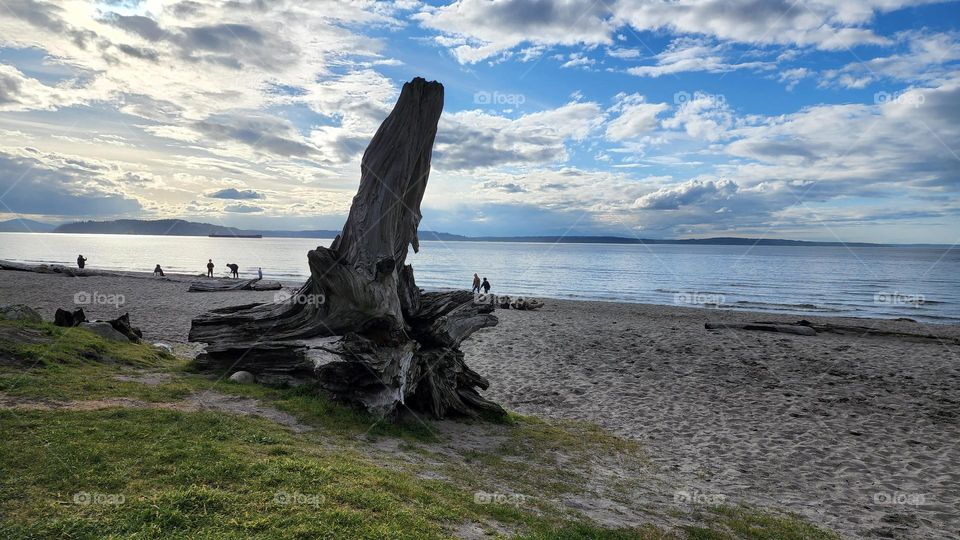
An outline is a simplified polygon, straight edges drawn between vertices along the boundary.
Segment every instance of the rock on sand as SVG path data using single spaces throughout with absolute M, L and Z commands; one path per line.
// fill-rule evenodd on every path
M 0 307 L 0 319 L 15 320 L 31 322 L 42 322 L 42 318 L 35 310 L 24 304 L 14 304 Z

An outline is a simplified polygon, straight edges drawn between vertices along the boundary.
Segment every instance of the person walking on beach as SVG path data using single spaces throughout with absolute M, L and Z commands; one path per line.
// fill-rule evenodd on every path
M 163 277 L 164 273 L 160 265 L 158 264 L 157 263 L 153 272 L 154 277 L 158 276 Z
M 230 270 L 232 279 L 233 278 L 237 278 L 239 277 L 238 273 L 238 269 L 239 269 L 238 265 L 234 263 L 230 263 L 226 265 Z
M 213 275 L 213 271 L 215 266 L 213 262 L 212 264 L 212 259 L 208 259 L 207 268 L 207 277 L 214 277 Z
M 472 291 L 470 292 L 476 293 L 480 293 L 481 286 L 481 282 L 480 278 L 476 272 L 473 277 L 472 287 Z
M 481 287 L 483 288 L 485 294 L 488 294 L 490 289 L 491 289 L 491 285 L 489 281 L 488 281 L 486 277 L 484 277 L 482 281 Z
M 84 269 L 87 259 L 81 254 L 79 254 L 77 260 L 77 264 L 79 268 L 80 269 Z

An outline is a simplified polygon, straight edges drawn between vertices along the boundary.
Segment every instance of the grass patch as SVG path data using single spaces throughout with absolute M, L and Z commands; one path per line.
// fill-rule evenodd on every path
M 476 504 L 471 493 L 449 483 L 421 479 L 409 473 L 382 466 L 351 448 L 330 449 L 306 436 L 295 436 L 268 421 L 213 413 L 189 413 L 144 409 L 101 411 L 0 411 L 0 434 L 9 450 L 0 456 L 0 467 L 4 480 L 0 488 L 0 538 L 26 538 L 132 536 L 140 538 L 252 537 L 339 538 L 445 538 L 463 521 L 495 522 L 530 538 L 663 538 L 643 531 L 607 531 L 588 523 L 572 523 L 554 516 L 536 514 L 507 505 Z
M 759 540 L 839 540 L 841 536 L 818 528 L 794 515 L 768 513 L 744 506 L 719 506 L 710 508 L 706 513 L 707 527 L 686 527 L 686 533 L 691 540 L 727 540 L 736 539 Z

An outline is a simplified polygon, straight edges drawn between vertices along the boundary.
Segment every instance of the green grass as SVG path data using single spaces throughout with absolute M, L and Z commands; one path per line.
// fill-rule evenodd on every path
M 180 399 L 193 392 L 192 386 L 178 382 L 155 387 L 114 379 L 115 375 L 132 368 L 156 371 L 178 371 L 184 369 L 188 362 L 149 346 L 106 340 L 88 331 L 77 328 L 62 328 L 49 324 L 29 324 L 0 321 L 0 355 L 20 360 L 12 365 L 0 365 L 0 391 L 11 396 L 38 399 L 97 399 L 107 397 L 134 397 L 148 401 L 166 401 Z M 20 332 L 28 332 L 40 343 L 27 343 L 10 340 Z
M 148 408 L 111 408 L 97 411 L 0 409 L 0 538 L 450 538 L 465 524 L 477 524 L 493 536 L 540 539 L 784 538 L 833 538 L 796 518 L 743 507 L 716 507 L 698 513 L 695 525 L 672 533 L 650 526 L 628 529 L 603 528 L 558 503 L 563 495 L 581 493 L 597 459 L 633 464 L 631 482 L 645 482 L 642 472 L 647 463 L 640 447 L 587 423 L 547 421 L 513 414 L 501 424 L 475 422 L 457 425 L 459 435 L 441 434 L 437 424 L 409 416 L 398 422 L 381 421 L 364 412 L 326 399 L 312 388 L 282 389 L 217 381 L 191 370 L 189 363 L 146 346 L 109 342 L 85 331 L 0 321 L 0 394 L 29 402 L 130 398 L 148 402 L 176 402 L 197 391 L 208 390 L 254 398 L 289 413 L 314 430 L 299 435 L 267 419 L 216 412 L 186 412 Z M 168 373 L 170 381 L 154 386 L 114 379 L 133 370 Z M 480 504 L 474 499 L 477 490 L 528 495 L 520 504 Z M 453 438 L 495 434 L 491 445 L 474 447 Z M 97 500 L 82 505 L 87 496 Z
M 0 458 L 4 480 L 0 489 L 0 510 L 4 517 L 0 532 L 2 538 L 89 538 L 111 536 L 154 538 L 332 537 L 337 538 L 442 538 L 463 521 L 491 521 L 523 532 L 530 538 L 661 538 L 655 531 L 606 531 L 586 523 L 569 523 L 555 515 L 538 515 L 513 506 L 475 504 L 472 492 L 452 483 L 420 479 L 410 473 L 386 467 L 349 448 L 329 448 L 308 436 L 296 436 L 268 421 L 213 413 L 115 409 L 95 412 L 65 411 L 0 411 L 0 434 L 8 450 Z M 104 499 L 123 497 L 123 504 L 75 504 L 77 493 Z M 283 505 L 279 493 L 301 502 Z
M 706 516 L 709 527 L 688 527 L 686 531 L 690 540 L 724 540 L 732 538 L 755 540 L 829 540 L 840 539 L 837 535 L 817 528 L 793 516 L 766 513 L 747 507 L 720 506 L 709 509 L 710 515 Z

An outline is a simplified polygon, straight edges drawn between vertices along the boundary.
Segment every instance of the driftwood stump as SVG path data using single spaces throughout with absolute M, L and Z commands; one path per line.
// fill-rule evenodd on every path
M 339 398 L 358 403 L 375 413 L 390 414 L 404 405 L 439 418 L 450 415 L 506 414 L 498 405 L 481 397 L 476 388 L 486 389 L 489 383 L 466 365 L 458 344 L 478 329 L 498 324 L 492 306 L 474 302 L 471 292 L 424 293 L 416 286 L 412 267 L 405 264 L 408 246 L 419 249 L 417 230 L 421 219 L 420 206 L 429 175 L 433 145 L 443 105 L 443 85 L 418 78 L 405 84 L 393 111 L 383 122 L 362 157 L 360 185 L 342 231 L 328 248 L 320 247 L 307 253 L 311 277 L 293 296 L 272 304 L 257 304 L 218 309 L 193 320 L 189 340 L 207 343 L 206 351 L 197 361 L 200 367 L 250 371 L 260 380 L 291 378 L 313 380 Z

